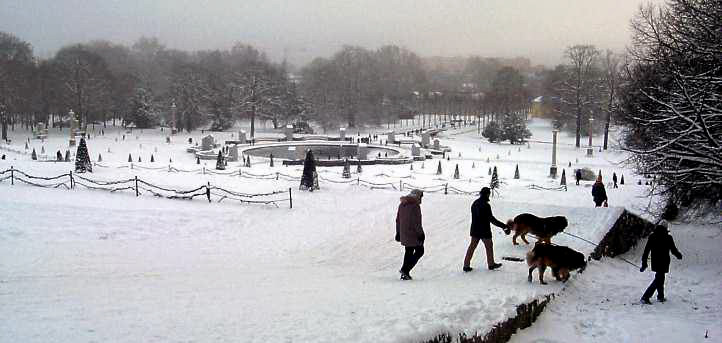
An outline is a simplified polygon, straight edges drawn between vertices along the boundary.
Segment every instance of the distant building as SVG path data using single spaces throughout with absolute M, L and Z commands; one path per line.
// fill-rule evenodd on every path
M 539 96 L 532 100 L 531 108 L 530 117 L 535 118 L 551 118 L 554 113 L 554 103 L 559 100 L 555 97 L 543 96 Z

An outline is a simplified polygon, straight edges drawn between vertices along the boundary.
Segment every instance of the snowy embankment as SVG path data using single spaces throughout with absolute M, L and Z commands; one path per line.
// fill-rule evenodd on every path
M 638 269 L 619 259 L 606 258 L 590 263 L 583 276 L 569 285 L 564 292 L 551 303 L 533 326 L 514 335 L 511 342 L 543 342 L 547 343 L 582 342 L 722 342 L 722 232 L 718 225 L 670 225 L 670 231 L 680 252 L 684 255 L 683 261 L 673 258 L 665 287 L 666 303 L 659 303 L 652 298 L 653 305 L 639 305 L 639 298 L 653 278 L 652 272 L 640 273 Z M 639 264 L 646 239 L 637 248 L 621 257 Z
M 526 282 L 527 267 L 522 263 L 506 262 L 500 272 L 483 269 L 483 248 L 478 251 L 473 264 L 479 270 L 464 275 L 460 269 L 468 238 L 470 197 L 427 194 L 422 207 L 427 235 L 426 254 L 414 271 L 415 281 L 399 282 L 397 274 L 403 251 L 393 239 L 393 221 L 399 193 L 348 188 L 347 192 L 301 193 L 294 209 L 246 206 L 162 199 L 89 191 L 48 190 L 2 183 L 3 201 L 0 213 L 4 223 L 0 232 L 0 304 L 0 341 L 46 342 L 51 337 L 60 341 L 205 341 L 210 339 L 256 341 L 378 341 L 423 340 L 441 332 L 485 333 L 491 326 L 514 312 L 517 305 L 559 290 L 563 286 L 555 281 L 546 286 Z M 541 215 L 563 214 L 570 218 L 569 232 L 598 241 L 620 213 L 620 208 L 599 209 L 545 206 L 498 201 L 494 213 L 503 220 L 526 210 Z M 528 247 L 511 245 L 511 238 L 496 231 L 495 244 L 497 256 L 523 257 Z M 588 253 L 594 247 L 562 234 L 554 240 Z

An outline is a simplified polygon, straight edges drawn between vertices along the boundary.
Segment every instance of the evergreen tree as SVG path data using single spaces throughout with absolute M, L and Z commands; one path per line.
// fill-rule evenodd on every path
M 201 164 L 199 156 L 197 156 L 196 163 L 198 165 L 200 165 Z
M 308 150 L 304 162 L 304 167 L 299 189 L 304 190 L 312 191 L 320 189 L 318 182 L 318 176 L 316 170 L 316 161 L 313 154 L 311 150 Z
M 624 185 L 624 177 L 622 173 L 620 180 L 620 184 L 619 182 L 620 185 Z
M 562 185 L 566 186 L 566 180 L 565 169 L 563 169 L 563 172 L 561 178 L 560 185 Z
M 494 143 L 499 141 L 503 139 L 504 133 L 500 125 L 495 121 L 490 121 L 486 126 L 482 132 L 482 136 L 488 139 L 488 141 Z
M 453 176 L 454 179 L 459 179 L 460 177 L 459 169 L 459 165 L 457 164 L 456 163 L 455 170 Z
M 33 160 L 37 160 L 37 155 L 35 149 L 33 148 L 31 155 L 31 159 Z
M 100 153 L 99 154 L 97 161 L 99 162 L 102 162 L 102 157 Z
M 350 169 L 350 165 L 348 159 L 345 159 L 343 168 L 342 177 L 347 179 L 351 177 Z
M 225 170 L 225 160 L 221 150 L 219 150 L 218 153 L 216 167 L 217 170 Z
M 57 162 L 62 162 L 63 160 L 63 156 L 60 150 L 59 149 L 56 153 L 56 158 Z
M 64 157 L 64 161 L 66 162 L 70 162 L 70 150 L 66 150 L 65 156 Z
M 517 163 L 515 170 L 514 179 L 520 179 L 519 168 L 518 169 L 518 165 Z
M 154 156 L 155 155 L 151 154 L 150 162 L 153 163 L 155 162 L 154 157 Z
M 46 153 L 44 147 L 45 146 L 41 146 L 41 154 L 45 154 Z
M 127 162 L 133 162 L 131 154 L 129 152 L 129 154 Z
M 127 119 L 127 121 L 134 123 L 137 128 L 149 128 L 155 126 L 157 123 L 157 115 L 154 110 L 152 104 L 152 97 L 146 89 L 140 87 L 137 88 L 133 97 L 131 100 L 130 111 L 130 115 Z
M 525 141 L 525 139 L 531 137 L 531 132 L 527 129 L 525 120 L 520 113 L 509 113 L 504 117 L 503 126 L 503 139 L 509 140 L 510 144 L 520 143 Z
M 496 165 L 493 169 L 490 184 L 490 188 L 492 191 L 492 193 L 495 193 L 498 188 L 500 188 L 501 184 L 499 179 L 498 177 L 497 168 Z
M 475 169 L 475 164 L 473 161 L 472 164 L 471 168 L 474 169 Z
M 228 129 L 232 127 L 233 123 L 233 119 L 231 109 L 227 106 L 228 102 L 227 97 L 220 96 L 212 98 L 210 106 L 211 126 L 210 130 L 215 131 L 223 131 Z
M 415 170 L 413 168 L 413 163 L 411 163 L 410 166 L 410 171 L 411 171 Z
M 442 170 L 441 161 L 439 161 L 436 173 L 436 175 L 442 175 Z
M 92 163 L 90 159 L 88 150 L 86 142 L 84 138 L 81 138 L 76 152 L 75 171 L 77 173 L 92 172 Z
M 492 169 L 490 166 L 488 170 L 488 175 L 492 175 Z

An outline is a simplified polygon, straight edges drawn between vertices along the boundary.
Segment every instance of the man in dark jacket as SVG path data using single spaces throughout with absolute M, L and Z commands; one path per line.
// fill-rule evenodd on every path
M 415 266 L 424 253 L 424 249 L 423 245 L 425 236 L 422 225 L 422 218 L 420 206 L 423 195 L 422 190 L 414 189 L 406 196 L 400 198 L 400 204 L 398 208 L 396 220 L 396 240 L 400 242 L 405 248 L 405 252 L 403 264 L 400 271 L 401 275 L 401 280 L 412 280 L 410 273 L 411 269 Z
M 617 185 L 618 179 L 615 171 L 612 176 L 613 186 L 614 189 L 618 188 L 618 183 Z
M 490 225 L 491 223 L 505 230 L 509 230 L 507 225 L 496 219 L 493 215 L 489 203 L 491 190 L 485 186 L 480 192 L 480 197 L 474 201 L 471 207 L 472 220 L 470 233 L 471 241 L 466 253 L 463 269 L 464 272 L 468 272 L 474 269 L 470 265 L 475 250 L 480 240 L 484 243 L 487 260 L 487 267 L 491 270 L 501 267 L 502 263 L 496 263 L 494 259 L 492 235 Z
M 655 273 L 654 279 L 641 298 L 641 302 L 645 304 L 651 304 L 650 299 L 656 289 L 658 301 L 662 302 L 666 301 L 664 294 L 665 273 L 669 272 L 670 259 L 669 255 L 670 251 L 676 257 L 681 260 L 683 255 L 677 250 L 672 236 L 668 234 L 667 226 L 663 225 L 657 225 L 654 231 L 649 237 L 642 258 L 642 266 L 639 271 L 642 272 L 647 269 L 647 260 L 651 251 L 651 259 L 652 263 L 651 268 Z
M 601 175 L 598 176 L 596 181 L 592 188 L 592 192 L 593 200 L 596 206 L 596 207 L 600 207 L 608 200 L 604 184 L 603 184 Z
M 575 174 L 576 185 L 580 185 L 580 181 L 582 177 L 582 173 L 581 169 L 576 169 Z

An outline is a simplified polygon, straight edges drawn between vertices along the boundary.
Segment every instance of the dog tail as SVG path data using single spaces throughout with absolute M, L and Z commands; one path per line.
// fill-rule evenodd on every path
M 534 248 L 527 253 L 526 258 L 527 265 L 530 267 L 536 264 L 535 261 L 535 253 Z

